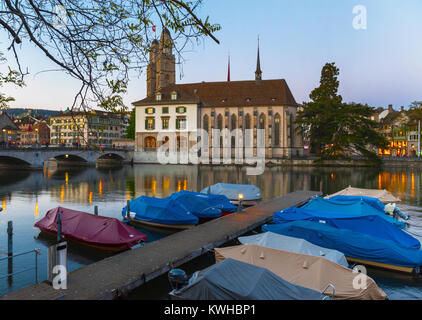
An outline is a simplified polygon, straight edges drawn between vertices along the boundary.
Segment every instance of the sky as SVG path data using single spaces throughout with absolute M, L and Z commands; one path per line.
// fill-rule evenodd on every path
M 204 0 L 199 12 L 199 16 L 209 16 L 211 22 L 220 24 L 222 29 L 214 35 L 220 40 L 220 45 L 207 38 L 200 45 L 191 47 L 183 55 L 183 64 L 176 67 L 176 83 L 223 81 L 227 80 L 227 64 L 229 52 L 231 59 L 231 81 L 253 80 L 256 67 L 257 41 L 258 34 L 260 38 L 261 67 L 264 79 L 285 79 L 298 103 L 309 101 L 309 93 L 319 85 L 321 69 L 325 63 L 335 62 L 340 71 L 340 83 L 339 92 L 345 102 L 366 103 L 375 107 L 386 107 L 391 103 L 397 110 L 401 106 L 408 107 L 413 100 L 422 101 L 422 18 L 422 1 L 418 0 L 209 0 Z M 56 68 L 42 53 L 29 44 L 24 44 L 20 50 L 23 65 L 28 67 L 30 74 L 26 79 L 26 88 L 4 87 L 0 90 L 16 99 L 10 106 L 62 110 L 71 105 L 79 83 L 63 72 L 42 72 Z M 146 96 L 146 79 L 144 71 L 141 77 L 132 77 L 124 101 L 128 105 Z M 355 29 L 353 23 L 357 15 L 353 10 L 358 5 L 365 6 L 367 14 L 366 29 Z M 4 33 L 0 33 L 0 48 L 3 52 L 8 42 Z M 13 62 L 13 56 L 7 53 L 8 62 Z M 6 71 L 7 65 L 0 65 L 0 71 Z

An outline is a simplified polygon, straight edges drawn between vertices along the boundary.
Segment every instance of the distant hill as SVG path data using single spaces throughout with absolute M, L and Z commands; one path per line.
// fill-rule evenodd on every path
M 43 109 L 39 109 L 21 108 L 12 108 L 4 110 L 3 110 L 11 116 L 16 117 L 14 118 L 19 118 L 23 117 L 27 115 L 30 115 L 34 117 L 38 115 L 40 115 L 47 118 L 58 114 L 61 111 Z

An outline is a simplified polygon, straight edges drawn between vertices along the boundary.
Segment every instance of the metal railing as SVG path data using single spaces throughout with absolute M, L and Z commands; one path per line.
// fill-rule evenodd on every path
M 33 270 L 35 270 L 35 283 L 38 283 L 38 257 L 41 253 L 40 249 L 34 249 L 29 251 L 21 253 L 16 254 L 2 258 L 0 258 L 0 261 L 9 260 L 14 258 L 20 256 L 28 254 L 35 253 L 35 267 L 25 269 L 20 271 L 10 273 L 6 274 L 8 275 L 0 276 L 0 279 L 8 278 L 18 274 Z

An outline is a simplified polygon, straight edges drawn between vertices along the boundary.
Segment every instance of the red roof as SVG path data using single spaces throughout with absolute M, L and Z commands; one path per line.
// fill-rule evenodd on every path
M 171 85 L 161 90 L 161 100 L 157 101 L 155 95 L 133 103 L 136 106 L 144 106 L 160 104 L 200 103 L 203 107 L 227 107 L 234 106 L 238 107 L 253 106 L 298 106 L 285 80 L 280 78 L 279 80 L 242 81 L 218 82 L 203 82 L 199 83 Z M 172 100 L 171 97 L 173 92 L 177 92 L 177 100 Z

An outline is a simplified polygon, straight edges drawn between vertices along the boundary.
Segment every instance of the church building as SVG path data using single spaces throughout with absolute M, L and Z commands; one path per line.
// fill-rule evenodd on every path
M 227 81 L 217 82 L 205 82 L 182 84 L 176 84 L 175 57 L 172 51 L 172 45 L 170 33 L 165 29 L 161 35 L 160 41 L 154 40 L 151 46 L 150 59 L 147 71 L 147 97 L 132 104 L 136 107 L 136 150 L 134 160 L 137 163 L 157 162 L 155 150 L 167 141 L 157 141 L 158 134 L 166 132 L 180 134 L 192 133 L 200 129 L 206 130 L 209 134 L 209 144 L 211 148 L 212 129 L 229 129 L 254 130 L 254 145 L 256 149 L 256 129 L 265 129 L 265 159 L 284 158 L 303 155 L 303 140 L 301 135 L 296 129 L 295 119 L 298 106 L 287 84 L 285 79 L 266 80 L 262 79 L 262 72 L 260 64 L 259 45 L 258 46 L 256 71 L 254 80 L 239 81 L 230 81 L 230 72 Z M 232 147 L 236 144 L 235 137 L 232 137 Z M 190 142 L 189 146 L 196 143 Z

